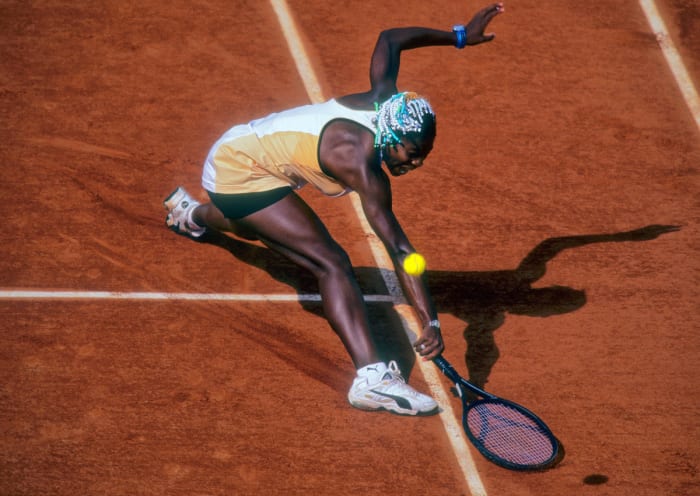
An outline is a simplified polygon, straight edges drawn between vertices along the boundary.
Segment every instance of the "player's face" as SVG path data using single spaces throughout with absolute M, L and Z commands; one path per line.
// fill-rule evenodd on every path
M 432 149 L 433 145 L 433 140 L 414 140 L 404 137 L 399 144 L 394 146 L 388 145 L 385 150 L 384 161 L 391 175 L 396 176 L 404 175 L 422 166 L 425 159 Z

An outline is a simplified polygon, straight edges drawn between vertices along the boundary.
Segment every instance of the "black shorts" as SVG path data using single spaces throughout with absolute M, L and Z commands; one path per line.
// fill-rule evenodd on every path
M 223 213 L 226 218 L 233 219 L 239 219 L 261 210 L 275 203 L 285 197 L 294 190 L 290 187 L 282 187 L 267 191 L 253 193 L 231 194 L 223 194 L 208 192 L 211 202 Z

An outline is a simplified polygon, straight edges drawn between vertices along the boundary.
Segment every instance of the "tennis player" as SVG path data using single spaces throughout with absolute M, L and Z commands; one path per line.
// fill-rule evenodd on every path
M 203 165 L 202 185 L 211 201 L 201 205 L 180 186 L 163 202 L 168 212 L 166 224 L 176 232 L 194 237 L 202 236 L 208 230 L 230 232 L 247 239 L 256 239 L 312 272 L 318 280 L 325 316 L 344 344 L 358 372 L 347 395 L 351 405 L 364 410 L 384 410 L 407 415 L 423 415 L 437 412 L 437 402 L 407 384 L 394 360 L 383 361 L 372 338 L 365 304 L 348 255 L 331 236 L 319 218 L 294 191 L 309 183 L 326 195 L 340 196 L 352 191 L 358 194 L 366 217 L 392 259 L 406 297 L 422 323 L 422 333 L 412 346 L 425 359 L 432 359 L 444 350 L 437 314 L 423 278 L 411 276 L 403 270 L 401 262 L 405 256 L 415 251 L 393 212 L 390 181 L 382 166 L 393 176 L 401 176 L 421 167 L 432 148 L 436 133 L 436 118 L 429 101 L 413 92 L 399 92 L 397 85 L 400 55 L 405 50 L 431 46 L 450 46 L 459 49 L 493 40 L 494 35 L 483 33 L 489 22 L 505 8 L 498 2 L 481 10 L 466 24 L 443 30 L 419 27 L 396 28 L 382 31 L 370 59 L 370 90 L 273 114 L 230 129 L 213 145 Z

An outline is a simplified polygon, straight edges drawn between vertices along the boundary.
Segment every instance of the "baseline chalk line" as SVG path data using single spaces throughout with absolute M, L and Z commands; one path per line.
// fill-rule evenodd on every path
M 254 302 L 258 301 L 271 302 L 301 302 L 305 301 L 320 302 L 322 297 L 318 294 L 239 294 L 217 293 L 183 293 L 161 292 L 130 292 L 108 291 L 22 290 L 0 290 L 0 300 L 127 300 L 165 300 L 218 301 Z M 390 303 L 396 303 L 396 298 L 389 295 L 364 295 L 365 301 L 379 303 L 385 302 Z

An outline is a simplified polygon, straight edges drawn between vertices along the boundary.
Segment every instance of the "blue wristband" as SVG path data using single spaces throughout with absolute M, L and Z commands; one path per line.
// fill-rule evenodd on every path
M 455 46 L 459 49 L 463 49 L 466 45 L 467 40 L 467 36 L 466 29 L 464 25 L 453 25 L 453 32 L 457 35 L 457 40 Z

